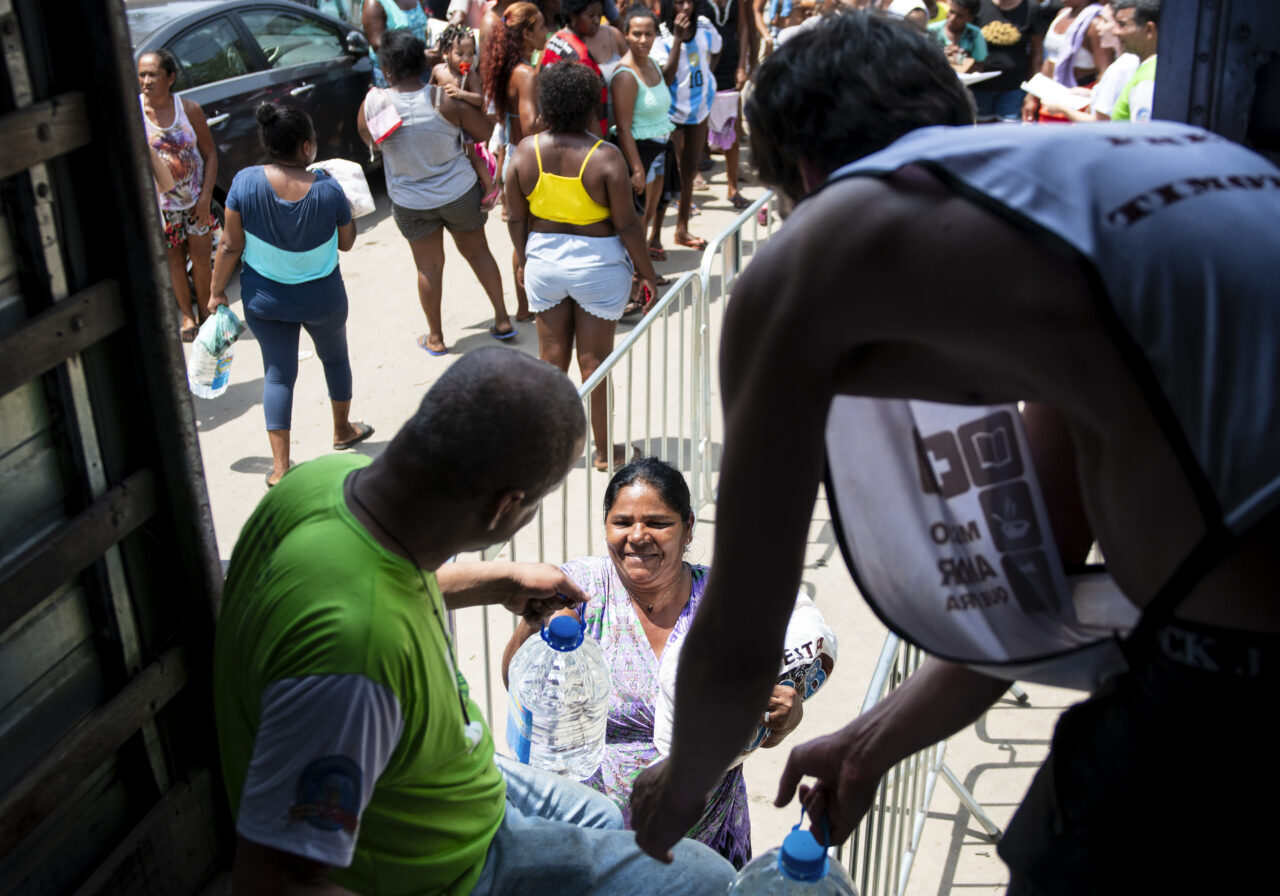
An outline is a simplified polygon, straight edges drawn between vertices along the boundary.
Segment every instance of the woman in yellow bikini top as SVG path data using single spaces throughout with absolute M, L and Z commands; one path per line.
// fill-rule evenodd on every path
M 538 103 L 548 130 L 523 139 L 513 150 L 505 187 L 508 226 L 515 253 L 516 280 L 525 287 L 530 310 L 535 313 L 540 358 L 567 372 L 576 348 L 580 376 L 585 382 L 612 350 L 615 330 L 633 292 L 633 274 L 638 274 L 637 293 L 651 296 L 655 279 L 640 220 L 636 216 L 629 167 L 620 150 L 585 131 L 599 114 L 601 79 L 589 67 L 560 61 L 542 70 L 538 78 Z M 608 385 L 592 393 L 593 465 L 603 471 L 627 459 L 624 448 L 609 446 Z
M 584 226 L 604 221 L 612 216 L 610 208 L 595 201 L 589 194 L 583 182 L 583 177 L 589 162 L 603 141 L 598 138 L 585 157 L 576 177 L 569 177 L 548 173 L 543 169 L 539 138 L 543 135 L 534 135 L 534 146 L 538 169 L 538 178 L 527 198 L 529 210 L 533 215 L 544 220 L 565 224 Z

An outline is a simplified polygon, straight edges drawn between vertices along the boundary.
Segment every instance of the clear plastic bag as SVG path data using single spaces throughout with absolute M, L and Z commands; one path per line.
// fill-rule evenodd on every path
M 189 386 L 191 393 L 203 398 L 215 398 L 224 393 L 229 383 L 229 373 L 234 354 L 234 344 L 244 330 L 244 323 L 225 305 L 219 305 L 215 314 L 206 319 L 192 345 L 187 367 Z
M 323 170 L 335 180 L 343 191 L 350 205 L 352 217 L 356 218 L 373 213 L 376 209 L 374 200 L 360 164 L 346 159 L 336 158 L 313 163 L 307 169 L 312 171 Z

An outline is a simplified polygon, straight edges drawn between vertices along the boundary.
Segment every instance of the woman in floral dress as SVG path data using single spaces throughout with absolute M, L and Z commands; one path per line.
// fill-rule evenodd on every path
M 565 563 L 563 568 L 591 599 L 585 606 L 586 633 L 599 641 L 614 677 L 606 730 L 606 750 L 600 769 L 584 783 L 610 796 L 619 805 L 629 828 L 631 787 L 641 770 L 662 757 L 654 739 L 662 679 L 672 680 L 676 658 L 703 596 L 709 569 L 682 559 L 692 537 L 694 521 L 688 487 L 680 471 L 652 456 L 628 463 L 611 480 L 604 498 L 608 556 L 582 558 Z M 801 721 L 803 697 L 814 692 L 830 673 L 835 657 L 835 640 L 810 600 L 804 596 L 797 603 L 796 616 L 806 615 L 812 646 L 806 662 L 787 665 L 786 676 L 774 689 L 756 743 L 767 748 L 780 743 Z M 687 835 L 710 846 L 739 868 L 751 858 L 750 823 L 743 770 L 740 762 L 728 770 L 707 803 L 702 818 Z M 537 629 L 522 621 L 504 652 L 503 675 L 515 652 Z

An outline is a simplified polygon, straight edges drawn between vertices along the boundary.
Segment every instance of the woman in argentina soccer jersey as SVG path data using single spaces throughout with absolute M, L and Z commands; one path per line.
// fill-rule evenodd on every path
M 694 0 L 662 0 L 662 21 L 658 41 L 650 55 L 660 65 L 671 92 L 671 121 L 675 126 L 671 137 L 678 160 L 680 191 L 674 243 L 700 251 L 706 247 L 706 241 L 689 233 L 693 186 L 702 147 L 707 138 L 707 124 L 715 91 L 714 65 L 722 46 L 722 39 L 707 17 L 694 16 Z M 663 212 L 659 211 L 659 227 Z

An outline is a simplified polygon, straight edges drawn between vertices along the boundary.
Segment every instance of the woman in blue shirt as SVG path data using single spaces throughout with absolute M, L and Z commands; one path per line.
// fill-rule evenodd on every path
M 263 405 L 274 467 L 265 480 L 269 488 L 288 470 L 293 389 L 297 374 L 300 329 L 306 328 L 322 364 L 332 406 L 335 450 L 348 449 L 371 436 L 373 427 L 349 420 L 353 383 L 346 342 L 347 297 L 338 265 L 338 252 L 350 250 L 357 234 L 347 198 L 338 184 L 323 171 L 307 171 L 318 149 L 310 116 L 301 110 L 264 103 L 256 111 L 261 141 L 271 163 L 242 169 L 234 178 L 225 203 L 225 225 L 214 268 L 210 311 L 227 302 L 226 286 L 242 255 L 241 293 L 244 315 L 262 351 L 264 372 Z

